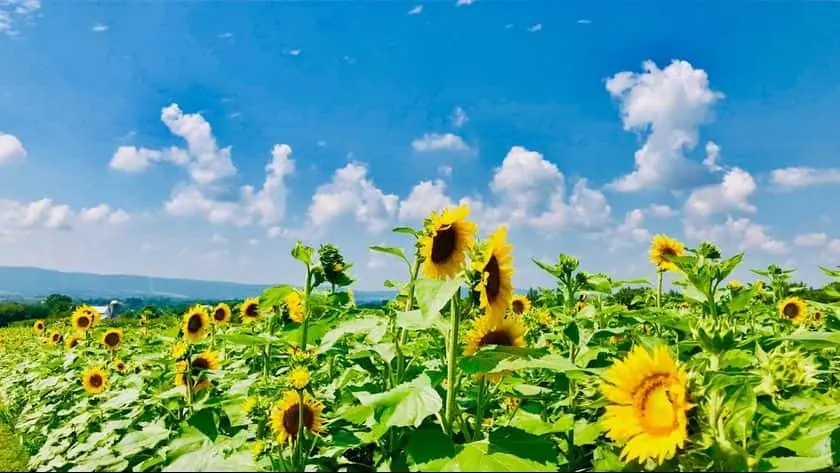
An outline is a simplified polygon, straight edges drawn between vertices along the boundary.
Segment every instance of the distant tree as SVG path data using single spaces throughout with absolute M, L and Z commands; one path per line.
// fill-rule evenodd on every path
M 25 304 L 18 302 L 6 302 L 0 304 L 0 327 L 6 326 L 10 323 L 20 321 L 33 319 L 46 318 L 50 313 L 48 308 L 43 304 Z
M 71 297 L 63 294 L 59 294 L 55 293 L 48 296 L 43 302 L 44 307 L 48 310 L 49 315 L 56 317 L 64 317 L 69 315 L 73 305 L 73 301 Z

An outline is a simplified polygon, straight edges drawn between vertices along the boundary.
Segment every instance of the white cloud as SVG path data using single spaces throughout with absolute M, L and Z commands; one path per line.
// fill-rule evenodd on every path
M 748 199 L 756 189 L 756 183 L 752 176 L 747 172 L 738 168 L 733 168 L 725 174 L 721 183 L 698 188 L 692 192 L 685 204 L 685 211 L 690 214 L 706 216 L 731 210 L 738 210 L 751 213 L 756 211 L 755 206 L 749 203 Z
M 233 33 L 229 32 L 225 32 L 220 34 L 217 36 L 219 39 L 233 39 L 234 36 Z
M 250 246 L 254 246 L 258 245 L 259 241 L 259 240 L 255 238 L 252 238 L 248 240 L 248 245 Z
M 214 233 L 211 238 L 211 242 L 221 244 L 228 243 L 229 239 L 217 233 Z
M 105 204 L 101 204 L 95 207 L 82 209 L 80 213 L 80 217 L 83 221 L 88 222 L 96 222 L 104 220 L 112 212 L 109 206 Z
M 109 162 L 109 167 L 116 170 L 132 173 L 138 173 L 144 171 L 154 162 L 165 160 L 165 153 L 162 151 L 132 146 L 120 146 L 114 154 Z
M 316 144 L 319 147 L 325 147 L 327 146 L 327 142 L 325 140 L 321 139 L 322 140 L 318 140 Z
M 111 212 L 111 213 L 108 217 L 108 222 L 112 224 L 120 224 L 128 222 L 132 217 L 125 211 L 121 209 L 116 210 Z
M 383 193 L 368 177 L 366 166 L 360 163 L 352 162 L 336 171 L 330 183 L 319 186 L 313 196 L 308 212 L 310 221 L 318 227 L 322 227 L 344 214 L 352 214 L 356 220 L 365 225 L 369 231 L 376 232 L 380 231 L 386 227 L 398 208 L 399 198 L 395 195 Z
M 414 7 L 407 13 L 410 15 L 414 15 L 422 13 L 423 7 L 422 5 L 418 5 Z
M 759 251 L 772 254 L 786 254 L 789 250 L 788 246 L 782 241 L 776 239 L 769 234 L 766 227 L 755 223 L 746 218 L 735 219 L 730 216 L 723 224 L 699 226 L 688 220 L 684 221 L 684 229 L 686 236 L 697 240 L 711 241 L 724 246 L 733 246 L 739 251 Z
M 45 228 L 49 229 L 68 228 L 72 225 L 73 212 L 67 204 L 55 204 L 51 198 L 42 198 L 42 199 L 26 203 L 8 199 L 0 199 L 0 228 L 8 231 L 13 230 Z
M 284 54 L 293 56 L 297 56 L 301 54 L 301 49 L 286 49 L 288 50 L 284 50 Z
M 426 133 L 422 137 L 412 141 L 412 148 L 418 152 L 453 151 L 468 151 L 469 147 L 460 136 L 450 133 L 441 134 L 435 133 Z
M 811 247 L 820 247 L 824 246 L 829 242 L 829 238 L 827 234 L 823 233 L 806 233 L 797 235 L 794 239 L 794 244 L 798 246 Z
M 453 206 L 452 202 L 445 194 L 445 183 L 439 179 L 434 181 L 422 181 L 413 187 L 407 198 L 399 204 L 399 219 L 404 221 L 413 220 L 421 221 L 432 211 L 437 211 L 447 206 Z
M 456 6 L 467 6 L 472 4 L 476 0 L 457 0 L 456 2 Z
M 108 25 L 100 23 L 93 25 L 92 30 L 93 32 L 100 33 L 108 31 L 109 27 Z
M 706 156 L 702 163 L 710 172 L 719 172 L 723 170 L 723 167 L 719 164 L 720 154 L 720 148 L 715 142 L 708 141 L 705 148 L 706 152 Z
M 840 184 L 840 168 L 829 168 L 819 169 L 808 167 L 789 167 L 780 169 L 773 170 L 771 174 L 771 179 L 774 184 L 783 188 L 790 189 L 828 184 Z
M 290 232 L 289 230 L 278 226 L 273 226 L 268 229 L 266 234 L 268 238 L 273 239 L 275 238 L 289 236 Z
M 840 239 L 833 239 L 828 243 L 827 248 L 831 253 L 840 254 Z
M 21 33 L 17 28 L 18 24 L 30 22 L 32 18 L 41 6 L 40 0 L 2 0 L 0 3 L 0 34 L 5 34 L 9 36 L 17 36 Z
M 574 184 L 568 203 L 563 201 L 563 194 L 556 192 L 551 196 L 549 203 L 549 210 L 532 219 L 530 223 L 535 227 L 546 230 L 557 230 L 570 227 L 574 228 L 591 229 L 602 227 L 608 223 L 611 215 L 611 209 L 603 193 L 598 190 L 589 188 L 587 180 L 581 179 Z
M 530 32 L 537 32 L 542 30 L 543 29 L 543 25 L 540 23 L 538 23 L 528 28 L 529 33 Z
M 653 61 L 646 61 L 643 65 L 643 73 L 625 71 L 617 73 L 606 81 L 606 90 L 620 102 L 622 120 L 625 130 L 647 133 L 646 142 L 635 152 L 635 170 L 611 183 L 612 189 L 623 192 L 630 192 L 651 188 L 672 186 L 694 172 L 695 166 L 684 157 L 684 152 L 693 149 L 698 141 L 698 127 L 710 119 L 713 105 L 724 95 L 709 88 L 708 76 L 704 70 L 695 68 L 687 61 L 674 61 L 662 70 Z
M 654 204 L 650 204 L 648 208 L 651 215 L 658 218 L 667 218 L 672 217 L 678 214 L 679 212 L 666 205 Z
M 27 156 L 27 152 L 22 143 L 16 136 L 0 132 L 0 165 L 9 164 L 24 160 Z
M 587 19 L 580 19 L 576 21 L 578 22 L 576 23 L 581 24 L 591 24 L 591 20 Z
M 453 126 L 457 128 L 461 128 L 463 126 L 470 120 L 464 109 L 459 106 L 456 106 L 451 116 L 451 121 Z
M 451 177 L 453 172 L 453 168 L 451 166 L 447 165 L 440 165 L 437 169 L 438 174 L 442 177 L 445 178 L 449 178 Z
M 641 244 L 649 241 L 652 237 L 651 233 L 643 226 L 645 218 L 645 212 L 641 209 L 636 209 L 626 212 L 624 221 L 617 226 L 614 231 L 608 233 L 610 240 L 610 251 L 614 251 L 623 247 L 629 247 Z
M 218 148 L 209 123 L 199 113 L 184 114 L 178 105 L 174 103 L 162 109 L 161 119 L 173 134 L 182 138 L 187 142 L 190 159 L 185 163 L 192 180 L 201 185 L 210 184 L 224 178 L 236 174 L 236 169 L 232 163 L 230 147 Z

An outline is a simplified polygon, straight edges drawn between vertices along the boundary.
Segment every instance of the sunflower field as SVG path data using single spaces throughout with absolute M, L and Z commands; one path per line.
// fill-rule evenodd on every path
M 830 471 L 840 469 L 840 340 L 838 306 L 800 299 L 789 283 L 790 271 L 773 265 L 747 285 L 729 278 L 744 255 L 725 256 L 710 242 L 691 249 L 664 235 L 654 237 L 650 252 L 652 280 L 618 281 L 605 274 L 587 273 L 577 258 L 561 254 L 554 263 L 532 262 L 556 279 L 554 287 L 531 292 L 531 298 L 515 292 L 512 250 L 503 225 L 482 238 L 464 206 L 431 214 L 422 229 L 394 228 L 414 244 L 414 255 L 394 247 L 373 245 L 370 250 L 389 254 L 405 264 L 405 280 L 383 282 L 399 294 L 379 308 L 363 308 L 353 302 L 351 266 L 331 244 L 315 249 L 298 242 L 290 253 L 307 270 L 300 284 L 275 286 L 236 305 L 195 306 L 182 315 L 150 319 L 102 321 L 91 307 L 78 306 L 69 320 L 39 320 L 30 326 L 0 329 L 0 419 L 30 452 L 29 469 L 44 471 Z M 615 303 L 614 293 L 629 284 L 646 288 L 625 304 Z M 678 288 L 679 297 L 663 295 L 664 278 Z M 823 269 L 827 275 L 840 280 L 840 270 Z

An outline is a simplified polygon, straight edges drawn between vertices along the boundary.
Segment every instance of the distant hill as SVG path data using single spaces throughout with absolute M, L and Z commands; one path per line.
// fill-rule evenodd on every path
M 165 278 L 129 275 L 104 275 L 85 273 L 66 272 L 30 267 L 16 267 L 0 266 L 0 299 L 14 299 L 21 300 L 41 299 L 53 293 L 65 294 L 75 298 L 105 298 L 122 299 L 130 297 L 145 298 L 166 298 L 190 300 L 240 299 L 257 295 L 263 290 L 271 286 L 217 281 Z M 360 302 L 376 301 L 393 297 L 394 291 L 354 291 L 355 299 Z

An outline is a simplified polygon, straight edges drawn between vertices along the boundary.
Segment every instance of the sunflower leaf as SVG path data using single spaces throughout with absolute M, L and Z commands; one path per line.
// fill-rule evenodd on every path
M 354 393 L 362 405 L 374 409 L 376 413 L 377 421 L 385 425 L 403 427 L 410 426 L 419 427 L 424 419 L 440 411 L 443 404 L 442 400 L 436 390 L 432 387 L 430 378 L 426 374 L 422 374 L 413 380 L 402 384 L 388 391 L 376 394 L 361 392 Z
M 832 348 L 840 347 L 840 332 L 807 332 L 789 335 L 783 339 L 790 340 L 798 342 L 807 348 L 813 349 Z
M 397 257 L 401 259 L 408 264 L 408 260 L 402 248 L 382 245 L 370 245 L 369 248 L 370 250 L 383 253 L 390 254 Z
M 443 309 L 460 288 L 464 281 L 462 277 L 457 277 L 451 280 L 423 279 L 418 279 L 415 283 L 415 292 L 416 298 L 424 319 L 431 319 Z

